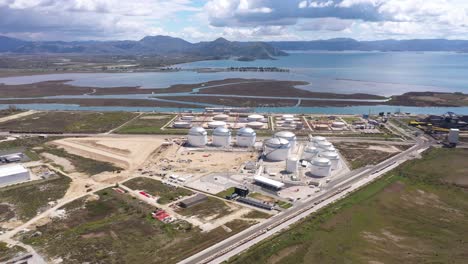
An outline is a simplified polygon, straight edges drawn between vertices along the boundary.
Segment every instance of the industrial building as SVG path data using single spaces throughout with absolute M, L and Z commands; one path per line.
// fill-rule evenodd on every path
M 206 145 L 208 141 L 207 137 L 207 133 L 205 129 L 201 127 L 194 127 L 190 129 L 188 135 L 188 144 L 195 147 L 201 147 Z
M 198 193 L 194 196 L 186 199 L 180 202 L 179 205 L 180 207 L 184 208 L 188 208 L 203 202 L 207 200 L 208 199 L 206 195 Z
M 25 154 L 19 153 L 13 153 L 15 154 L 11 154 L 0 156 L 0 162 L 9 163 L 19 162 L 23 159 L 24 155 Z
M 231 142 L 231 132 L 229 129 L 222 127 L 218 127 L 213 131 L 212 144 L 212 145 L 220 147 L 226 147 L 230 146 Z
M 272 188 L 278 190 L 284 187 L 285 184 L 281 182 L 276 181 L 262 176 L 256 176 L 255 175 L 254 180 L 257 184 L 270 188 Z
M 275 207 L 273 206 L 275 205 L 258 200 L 250 198 L 239 197 L 237 200 L 239 202 L 247 204 L 253 206 L 258 207 L 262 209 L 271 210 Z
M 12 184 L 30 180 L 30 174 L 28 170 L 23 166 L 18 164 L 8 164 L 10 165 L 6 165 L 0 166 L 0 186 Z

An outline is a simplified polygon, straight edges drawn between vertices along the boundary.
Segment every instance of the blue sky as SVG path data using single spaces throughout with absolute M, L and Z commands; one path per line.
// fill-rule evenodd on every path
M 468 39 L 468 1 L 464 0 L 205 0 L 145 0 L 133 1 L 111 0 L 0 0 L 0 34 L 19 38 L 35 40 L 106 40 L 139 39 L 147 35 L 169 35 L 186 39 L 195 42 L 224 37 L 231 40 L 301 40 L 324 39 L 339 37 L 348 37 L 361 40 L 432 38 Z

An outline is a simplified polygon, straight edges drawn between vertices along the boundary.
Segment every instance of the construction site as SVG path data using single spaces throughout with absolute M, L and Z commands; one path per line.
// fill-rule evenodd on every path
M 302 207 L 330 192 L 341 193 L 349 186 L 337 188 L 354 179 L 350 176 L 367 171 L 374 166 L 410 149 L 416 142 L 415 127 L 400 125 L 408 117 L 353 115 L 332 116 L 279 115 L 207 112 L 202 114 L 166 114 L 158 119 L 157 135 L 122 134 L 128 126 L 147 121 L 151 125 L 156 115 L 139 114 L 123 123 L 115 125 L 109 132 L 83 135 L 51 134 L 29 135 L 17 134 L 3 143 L 2 161 L 10 164 L 0 166 L 0 179 L 3 186 L 0 190 L 0 237 L 7 239 L 16 239 L 20 245 L 43 245 L 38 248 L 48 259 L 63 258 L 67 255 L 53 237 L 66 231 L 54 226 L 70 226 L 74 231 L 64 239 L 77 244 L 80 239 L 96 247 L 109 236 L 127 245 L 127 231 L 112 227 L 112 222 L 105 222 L 106 217 L 114 217 L 123 226 L 134 224 L 136 232 L 145 232 L 149 224 L 158 226 L 158 239 L 176 241 L 182 239 L 201 244 L 193 251 L 189 250 L 190 243 L 183 244 L 185 254 L 174 254 L 172 246 L 160 251 L 159 255 L 170 254 L 170 258 L 164 259 L 159 256 L 160 263 L 174 263 L 248 228 L 265 222 L 273 216 L 286 214 L 290 208 Z M 30 205 L 17 195 L 25 190 L 33 194 L 41 193 L 42 200 Z M 455 133 L 453 129 L 464 129 L 460 122 L 448 130 L 448 141 L 458 142 L 463 133 Z M 114 261 L 114 258 L 90 259 L 77 250 L 68 254 L 82 261 Z M 105 224 L 99 229 L 81 230 L 80 224 L 92 224 L 101 221 Z M 150 222 L 137 222 L 138 215 L 150 218 Z M 122 247 L 117 252 L 122 259 L 128 257 Z M 180 131 L 175 135 L 162 133 L 174 130 Z M 383 131 L 390 136 L 384 138 L 379 136 Z M 32 220 L 36 223 L 37 229 L 29 225 Z M 127 209 L 130 214 L 121 215 Z M 49 190 L 46 194 L 40 190 Z

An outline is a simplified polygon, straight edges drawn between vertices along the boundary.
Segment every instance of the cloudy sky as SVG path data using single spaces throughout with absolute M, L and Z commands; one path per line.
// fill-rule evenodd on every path
M 231 40 L 301 40 L 324 39 L 339 37 L 349 37 L 362 40 L 385 39 L 435 38 L 468 39 L 468 0 L 205 0 L 140 0 L 136 1 L 120 0 L 0 0 L 0 34 L 19 38 L 35 40 L 81 40 L 139 39 L 147 35 L 168 35 L 185 38 L 190 41 L 211 40 L 221 36 Z

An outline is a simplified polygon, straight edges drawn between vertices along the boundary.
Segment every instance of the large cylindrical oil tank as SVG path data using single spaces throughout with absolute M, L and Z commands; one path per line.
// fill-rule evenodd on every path
M 206 145 L 208 140 L 207 139 L 207 133 L 205 129 L 201 127 L 193 127 L 189 130 L 188 137 L 188 141 L 189 145 L 197 147 L 201 147 Z
M 242 128 L 238 130 L 237 135 L 237 140 L 236 142 L 237 146 L 242 147 L 251 147 L 255 145 L 256 139 L 256 133 L 253 129 L 249 128 Z
M 316 145 L 320 142 L 324 142 L 328 140 L 324 137 L 320 136 L 316 136 L 312 138 L 311 141 L 312 143 Z
M 327 141 L 320 141 L 322 142 L 318 142 L 316 145 L 318 148 L 324 150 L 322 149 L 326 149 L 332 147 L 333 147 L 332 143 L 331 143 Z
M 267 159 L 273 161 L 285 161 L 288 157 L 290 153 L 291 149 L 291 143 L 287 140 L 282 138 L 274 137 L 276 138 L 271 138 L 265 141 L 264 144 L 264 153 Z
M 339 169 L 340 165 L 340 158 L 338 154 L 339 153 L 333 152 L 323 152 L 319 154 L 320 157 L 328 159 L 331 161 L 332 169 L 333 170 Z
M 327 177 L 331 175 L 331 171 L 332 165 L 330 160 L 325 158 L 317 157 L 312 160 L 310 168 L 310 172 L 313 176 L 320 177 Z
M 208 123 L 208 127 L 211 128 L 226 127 L 227 123 L 226 125 L 226 122 L 222 121 L 213 121 Z
M 312 145 L 309 145 L 305 147 L 304 150 L 302 157 L 305 160 L 310 161 L 317 156 L 317 155 L 319 151 L 316 147 Z
M 285 139 L 291 143 L 291 149 L 294 149 L 296 146 L 296 141 L 297 139 L 295 134 L 289 131 L 282 131 L 275 133 L 274 137 Z
M 217 127 L 213 132 L 212 143 L 214 146 L 224 147 L 228 147 L 230 145 L 231 141 L 231 132 L 229 129 L 221 127 Z
M 265 117 L 263 115 L 253 114 L 251 116 L 250 114 L 247 118 L 248 121 L 251 122 L 259 122 L 263 121 Z

